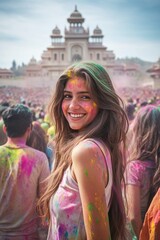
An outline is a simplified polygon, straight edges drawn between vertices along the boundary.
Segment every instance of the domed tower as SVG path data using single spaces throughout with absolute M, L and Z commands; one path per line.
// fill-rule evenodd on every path
M 55 43 L 61 42 L 62 37 L 60 29 L 56 26 L 52 31 L 52 32 L 51 36 L 50 36 L 52 40 L 52 44 Z
M 91 37 L 93 42 L 95 42 L 102 43 L 103 37 L 104 37 L 102 33 L 102 31 L 97 25 L 96 27 L 93 31 L 93 35 Z
M 73 13 L 72 12 L 70 16 L 67 20 L 70 25 L 69 28 L 69 30 L 65 29 L 65 39 L 73 37 L 74 38 L 87 38 L 88 40 L 89 36 L 89 32 L 88 28 L 86 31 L 82 25 L 85 19 L 83 18 L 81 13 L 77 10 L 77 6 L 75 6 L 75 9 Z
M 82 26 L 82 22 L 83 23 L 85 19 L 82 17 L 81 13 L 77 10 L 77 6 L 75 6 L 75 9 L 73 13 L 71 13 L 70 17 L 66 20 L 71 24 L 69 25 L 75 27 L 78 26 Z
M 68 51 L 69 62 L 71 63 L 72 62 L 86 59 L 87 57 L 88 46 L 89 34 L 89 30 L 84 28 L 83 25 L 83 24 L 85 20 L 82 16 L 82 14 L 77 10 L 77 6 L 75 6 L 75 10 L 70 14 L 70 16 L 67 20 L 70 25 L 68 31 L 65 27 L 65 40 Z

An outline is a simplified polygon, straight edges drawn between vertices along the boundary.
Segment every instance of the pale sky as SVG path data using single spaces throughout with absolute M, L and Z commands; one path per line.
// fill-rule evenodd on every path
M 128 57 L 137 57 L 146 61 L 156 62 L 160 56 L 160 0 L 85 0 L 76 0 L 78 1 L 67 0 L 0 0 L 0 68 L 10 68 L 14 59 L 19 66 L 23 63 L 27 64 L 33 56 L 38 60 L 40 60 L 43 51 L 47 49 L 51 44 L 50 36 L 53 29 L 56 25 L 60 28 L 62 36 L 64 36 L 64 28 L 69 26 L 67 19 L 74 10 L 76 4 L 78 10 L 85 19 L 83 26 L 90 29 L 90 35 L 92 35 L 94 28 L 98 25 L 101 29 L 104 36 L 103 43 L 109 50 L 113 50 L 117 58 Z

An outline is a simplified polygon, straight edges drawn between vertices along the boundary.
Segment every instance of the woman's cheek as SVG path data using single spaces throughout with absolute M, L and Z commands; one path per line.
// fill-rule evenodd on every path
M 67 110 L 67 105 L 64 100 L 62 103 L 62 109 L 64 116 Z
M 92 105 L 88 103 L 82 103 L 81 106 L 86 112 L 90 113 L 92 110 Z
M 97 107 L 96 103 L 92 102 L 94 103 L 85 103 L 83 104 L 83 108 L 84 108 L 86 112 L 91 113 L 96 113 L 97 111 Z

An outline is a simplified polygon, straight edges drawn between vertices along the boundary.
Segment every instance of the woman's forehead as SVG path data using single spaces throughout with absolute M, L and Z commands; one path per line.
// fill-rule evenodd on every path
M 84 78 L 75 76 L 75 77 L 69 79 L 66 84 L 65 89 L 66 90 L 83 89 L 88 90 L 87 83 L 86 85 L 86 80 Z

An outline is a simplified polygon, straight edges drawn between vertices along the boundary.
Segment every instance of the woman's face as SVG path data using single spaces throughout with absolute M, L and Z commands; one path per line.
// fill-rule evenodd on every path
M 98 112 L 98 108 L 96 103 L 93 100 L 84 79 L 80 77 L 73 77 L 67 81 L 66 85 L 64 89 L 64 95 L 62 103 L 62 110 L 65 117 L 68 122 L 71 129 L 77 130 L 81 130 L 91 123 L 95 118 Z

